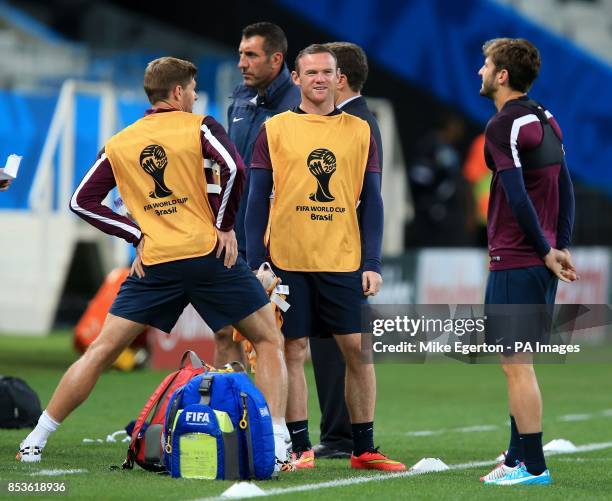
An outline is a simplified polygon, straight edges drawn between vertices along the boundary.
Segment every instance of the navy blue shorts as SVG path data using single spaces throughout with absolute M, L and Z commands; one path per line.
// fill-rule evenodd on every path
M 349 334 L 361 332 L 361 305 L 367 302 L 362 286 L 362 274 L 360 270 L 353 272 L 302 272 L 284 271 L 273 266 L 273 271 L 282 279 L 282 285 L 289 285 L 289 294 L 287 300 L 291 306 L 288 311 L 283 313 L 283 322 L 282 331 L 285 337 L 292 339 L 312 336 L 317 337 L 327 337 L 333 334 Z
M 224 255 L 217 259 L 214 252 L 205 256 L 180 260 L 143 267 L 146 276 L 140 279 L 134 276 L 129 276 L 122 285 L 110 310 L 111 314 L 133 321 L 153 326 L 165 332 L 170 332 L 187 304 L 191 303 L 196 310 L 213 331 L 236 323 L 262 307 L 270 301 L 260 283 L 242 258 L 238 257 L 236 264 L 230 269 L 225 268 L 223 264 Z
M 504 346 L 504 353 L 514 353 L 517 342 L 544 343 L 549 343 L 553 311 L 558 282 L 557 277 L 544 265 L 523 268 L 495 271 L 491 271 L 487 283 L 485 299 L 485 313 L 487 317 L 485 335 L 485 343 L 499 345 Z

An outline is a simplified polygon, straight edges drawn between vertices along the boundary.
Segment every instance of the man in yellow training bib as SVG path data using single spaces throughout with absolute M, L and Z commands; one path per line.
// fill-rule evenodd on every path
M 299 468 L 314 468 L 314 456 L 308 435 L 307 408 L 307 390 L 304 371 L 308 337 L 311 332 L 327 332 L 334 335 L 346 362 L 346 400 L 350 415 L 354 447 L 350 462 L 353 468 L 392 471 L 405 471 L 405 466 L 384 456 L 374 447 L 373 426 L 376 386 L 374 366 L 362 363 L 360 309 L 367 296 L 376 294 L 381 286 L 380 262 L 383 221 L 383 210 L 380 189 L 381 172 L 375 142 L 366 121 L 338 110 L 334 105 L 334 94 L 339 76 L 336 57 L 330 49 L 322 45 L 312 45 L 298 53 L 292 78 L 301 91 L 301 103 L 296 109 L 271 117 L 262 127 L 256 141 L 251 165 L 250 190 L 246 215 L 247 261 L 253 270 L 269 257 L 277 274 L 289 288 L 292 306 L 284 315 L 285 353 L 289 378 L 289 394 L 286 417 L 292 440 L 294 465 Z M 362 219 L 358 221 L 356 207 L 362 203 Z
M 38 462 L 48 437 L 70 413 L 88 397 L 101 374 L 148 324 L 169 333 L 187 304 L 191 303 L 214 331 L 226 325 L 235 325 L 254 346 L 262 365 L 257 372 L 257 384 L 265 396 L 272 416 L 278 469 L 287 470 L 284 436 L 284 419 L 286 400 L 286 368 L 282 351 L 283 343 L 267 295 L 242 258 L 237 258 L 237 246 L 233 229 L 235 213 L 241 196 L 245 166 L 222 126 L 211 117 L 191 113 L 196 98 L 196 68 L 191 62 L 165 56 L 149 63 L 144 73 L 144 87 L 152 107 L 143 118 L 112 136 L 74 193 L 70 207 L 77 215 L 104 232 L 122 238 L 137 247 L 137 257 L 113 304 L 100 334 L 84 354 L 64 375 L 36 427 L 21 444 L 17 459 L 24 462 Z M 101 203 L 116 185 L 134 221 L 118 214 Z M 218 163 L 221 171 L 221 190 L 211 190 L 212 177 L 204 168 L 205 158 Z

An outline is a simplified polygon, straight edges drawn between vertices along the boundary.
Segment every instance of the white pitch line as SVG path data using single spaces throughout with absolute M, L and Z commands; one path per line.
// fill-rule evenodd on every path
M 259 497 L 272 496 L 296 492 L 310 491 L 373 482 L 404 478 L 422 474 L 414 471 L 403 472 L 355 477 L 345 479 L 280 488 L 275 488 L 267 490 L 262 494 L 256 494 L 243 497 L 231 498 L 220 496 L 201 498 L 195 501 L 225 501 L 229 499 L 243 499 L 249 497 Z M 571 454 L 612 448 L 612 442 L 605 442 L 601 443 L 595 443 L 578 446 L 574 452 L 552 452 L 546 454 L 551 455 Z M 484 466 L 495 464 L 496 460 L 487 460 L 449 465 L 449 470 L 458 470 Z
M 420 430 L 404 432 L 393 432 L 391 433 L 379 432 L 379 434 L 392 435 L 397 435 L 413 437 L 426 437 L 448 433 L 468 433 L 493 431 L 501 428 L 497 425 L 486 424 L 446 429 L 428 430 Z M 612 417 L 612 409 L 604 409 L 604 410 L 594 413 L 569 414 L 557 416 L 555 420 L 563 422 L 577 422 L 586 421 L 603 417 Z
M 593 414 L 568 414 L 566 415 L 558 416 L 557 420 L 559 421 L 566 422 L 574 422 L 591 420 L 593 418 Z
M 499 426 L 490 424 L 484 424 L 482 425 L 477 425 L 447 429 L 429 430 L 419 430 L 399 433 L 399 434 L 403 436 L 420 437 L 424 437 L 443 434 L 446 433 L 469 433 L 493 431 L 499 429 Z M 398 433 L 392 433 L 393 435 L 397 435 Z
M 568 422 L 572 422 L 585 421 L 595 419 L 601 417 L 612 417 L 612 409 L 605 409 L 595 413 L 590 413 L 570 414 L 562 415 L 557 417 L 557 421 Z
M 43 469 L 45 470 L 40 470 L 36 472 L 33 472 L 29 475 L 34 476 L 58 476 L 63 475 L 74 474 L 87 473 L 88 470 L 84 469 Z
M 402 435 L 419 437 L 420 436 L 430 436 L 440 434 L 444 432 L 445 430 L 423 430 L 419 431 L 415 431 L 402 433 Z
M 450 431 L 462 433 L 466 433 L 481 432 L 497 430 L 500 427 L 496 425 L 476 425 L 474 426 L 456 428 Z
M 601 443 L 597 443 L 587 444 L 581 446 L 577 446 L 575 450 L 571 453 L 583 452 L 587 452 L 604 449 L 612 447 L 612 442 L 605 442 Z M 567 454 L 565 453 L 555 453 L 551 452 L 550 454 Z

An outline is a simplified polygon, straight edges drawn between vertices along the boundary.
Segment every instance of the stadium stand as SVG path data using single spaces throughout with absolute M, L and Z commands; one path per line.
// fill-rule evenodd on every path
M 612 77 L 612 66 L 521 15 L 516 11 L 494 2 L 482 0 L 455 2 L 417 0 L 405 3 L 398 11 L 396 1 L 360 0 L 357 5 L 353 2 L 338 2 L 331 0 L 314 0 L 306 4 L 297 0 L 278 0 L 281 4 L 298 13 L 336 37 L 351 39 L 363 46 L 372 59 L 406 79 L 426 88 L 440 100 L 457 104 L 465 114 L 484 125 L 491 115 L 491 105 L 473 90 L 479 85 L 478 70 L 481 64 L 481 46 L 483 41 L 508 32 L 528 38 L 540 47 L 544 66 L 531 96 L 557 111 L 560 124 L 574 124 L 565 141 L 569 166 L 574 175 L 583 181 L 612 193 L 612 172 L 608 167 L 612 162 L 612 147 L 604 147 L 606 132 L 612 128 L 612 91 L 607 83 Z M 576 125 L 586 121 L 592 125 L 587 129 Z M 594 158 L 595 144 L 600 145 Z M 555 66 L 552 61 L 564 61 Z
M 612 43 L 612 27 L 610 21 L 612 13 L 612 0 L 540 0 L 536 2 L 525 0 L 497 0 L 503 4 L 508 5 L 529 18 L 556 33 L 569 38 L 582 47 L 609 63 L 612 63 L 612 54 L 610 50 Z
M 72 193 L 91 165 L 99 148 L 114 132 L 138 119 L 149 105 L 140 89 L 142 84 L 121 70 L 125 67 L 143 68 L 153 56 L 147 52 L 132 52 L 102 57 L 94 56 L 85 45 L 69 42 L 17 9 L 3 3 L 0 7 L 0 41 L 8 51 L 3 61 L 7 68 L 2 83 L 7 90 L 0 90 L 0 106 L 6 118 L 0 127 L 0 151 L 5 155 L 16 153 L 23 156 L 19 179 L 0 199 L 0 225 L 5 233 L 3 240 L 3 259 L 11 265 L 4 271 L 0 289 L 3 299 L 3 310 L 0 316 L 0 331 L 46 334 L 53 324 L 72 262 L 87 244 L 93 244 L 98 252 L 90 253 L 90 267 L 101 266 L 106 272 L 127 262 L 131 251 L 126 245 L 99 234 L 69 214 L 67 208 Z M 233 84 L 226 76 L 228 60 L 215 55 L 200 64 L 204 76 L 214 74 L 215 78 L 204 78 L 203 83 L 213 81 L 226 95 Z M 217 103 L 209 101 L 207 92 L 202 90 L 198 104 L 198 111 L 218 114 Z
M 46 332 L 56 320 L 58 310 L 65 311 L 65 300 L 78 269 L 73 263 L 86 261 L 99 279 L 114 266 L 126 264 L 131 249 L 94 232 L 66 213 L 67 198 L 89 167 L 100 145 L 115 131 L 140 117 L 147 104 L 141 91 L 142 68 L 151 59 L 168 51 L 194 59 L 199 68 L 200 108 L 224 122 L 230 92 L 239 79 L 233 48 L 239 29 L 211 27 L 206 34 L 192 28 L 204 13 L 204 6 L 194 6 L 192 19 L 183 19 L 185 26 L 155 19 L 145 10 L 128 11 L 117 2 L 76 2 L 78 7 L 59 16 L 50 4 L 25 0 L 21 2 L 0 2 L 0 47 L 6 52 L 0 64 L 0 107 L 5 117 L 0 126 L 0 157 L 16 152 L 24 156 L 18 182 L 0 196 L 0 225 L 7 229 L 3 242 L 4 260 L 16 264 L 3 275 L 0 292 L 4 299 L 0 331 Z M 533 95 L 554 109 L 565 128 L 568 159 L 575 180 L 578 205 L 576 240 L 577 245 L 612 244 L 612 220 L 592 216 L 612 210 L 612 153 L 606 133 L 612 127 L 609 52 L 581 42 L 581 36 L 569 24 L 545 29 L 540 23 L 549 18 L 542 9 L 559 8 L 569 23 L 573 18 L 596 22 L 592 13 L 611 12 L 610 1 L 578 2 L 537 2 L 470 0 L 462 3 L 415 0 L 398 8 L 391 0 L 347 2 L 315 0 L 307 5 L 293 0 L 265 0 L 266 8 L 285 16 L 293 53 L 312 40 L 352 39 L 367 50 L 373 70 L 365 92 L 378 116 L 385 143 L 386 160 L 383 189 L 386 206 L 385 254 L 403 260 L 405 224 L 414 218 L 406 167 L 412 164 L 417 139 L 432 130 L 443 109 L 462 113 L 466 121 L 466 143 L 481 131 L 491 113 L 491 105 L 474 91 L 479 87 L 480 44 L 486 39 L 507 32 L 532 39 L 541 48 L 545 64 Z M 235 0 L 241 14 L 231 23 L 239 24 L 257 9 L 245 1 Z M 109 30 L 94 30 L 95 22 L 109 26 Z M 570 34 L 581 47 L 567 42 Z M 400 279 L 393 286 L 406 291 Z M 563 59 L 563 66 L 546 63 Z M 595 29 L 603 38 L 605 29 Z

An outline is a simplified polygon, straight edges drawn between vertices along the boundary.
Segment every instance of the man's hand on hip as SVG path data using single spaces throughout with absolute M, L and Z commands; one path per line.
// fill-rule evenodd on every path
M 216 228 L 218 239 L 218 243 L 216 257 L 219 258 L 225 249 L 224 267 L 231 268 L 235 264 L 238 256 L 237 243 L 234 230 L 232 230 L 225 232 Z
M 142 254 L 144 242 L 144 236 L 138 245 L 136 249 L 136 256 L 131 266 L 129 275 L 131 276 L 135 275 L 139 278 L 143 278 L 145 276 L 143 267 L 142 266 Z

